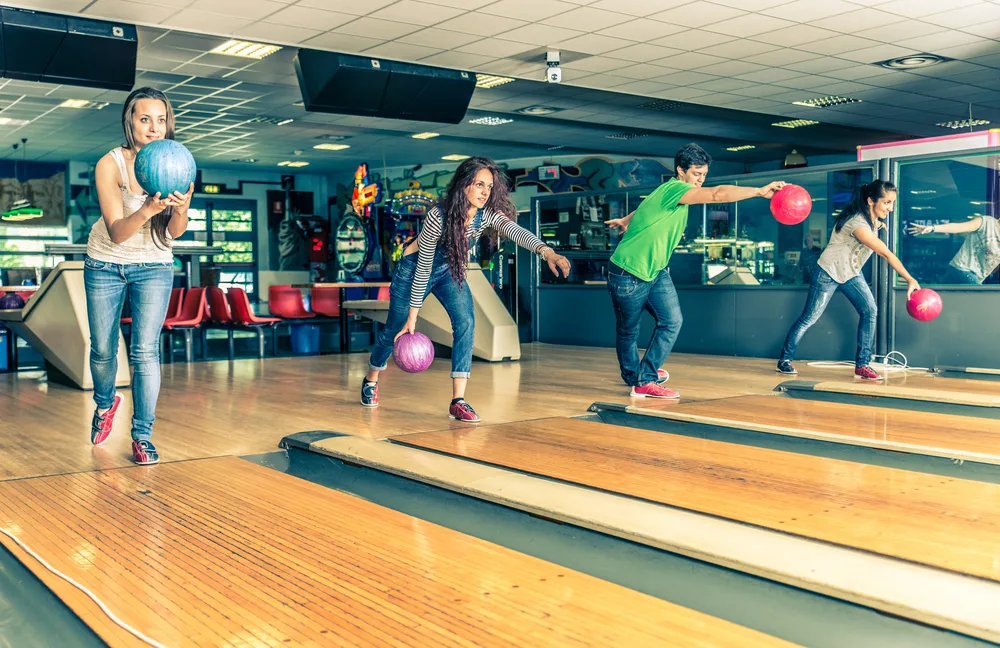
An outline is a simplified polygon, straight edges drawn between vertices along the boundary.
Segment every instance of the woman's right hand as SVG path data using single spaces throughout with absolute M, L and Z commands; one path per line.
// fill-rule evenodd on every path
M 142 208 L 144 219 L 149 220 L 163 211 L 167 208 L 176 204 L 176 200 L 169 196 L 165 198 L 161 198 L 160 194 L 157 193 L 151 196 L 147 195 L 145 202 Z
M 907 229 L 907 233 L 915 236 L 920 235 L 927 234 L 931 232 L 933 228 L 930 226 L 911 223 Z
M 399 337 L 406 333 L 415 333 L 416 324 L 417 318 L 415 314 L 411 314 L 408 318 L 404 326 L 400 331 L 394 338 L 394 342 L 399 339 Z
M 914 292 L 921 289 L 920 285 L 915 279 L 911 279 L 908 283 L 907 301 L 911 298 Z
M 626 218 L 618 218 L 605 221 L 603 222 L 607 225 L 612 229 L 620 230 L 620 233 L 623 234 L 628 230 L 629 220 Z

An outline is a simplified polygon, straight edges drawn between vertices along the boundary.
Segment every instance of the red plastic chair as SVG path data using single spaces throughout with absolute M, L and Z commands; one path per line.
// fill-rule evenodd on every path
M 380 301 L 390 301 L 390 286 L 383 286 L 379 287 L 376 299 Z
M 263 329 L 270 327 L 274 333 L 277 329 L 276 325 L 282 322 L 282 318 L 270 317 L 262 317 L 254 314 L 246 292 L 242 288 L 232 287 L 228 289 L 228 300 L 231 307 L 231 314 L 234 325 L 255 330 L 258 336 L 259 344 L 259 357 L 263 359 L 265 352 L 265 345 L 263 333 Z M 272 335 L 272 345 L 276 356 L 277 354 L 277 342 L 276 335 Z
M 214 286 L 206 287 L 206 296 L 209 315 L 209 323 L 212 328 L 218 328 L 226 330 L 228 334 L 228 359 L 232 361 L 235 357 L 234 342 L 234 322 L 230 311 L 230 307 L 225 295 L 221 288 Z M 203 355 L 207 353 L 207 329 L 202 327 L 202 343 Z
M 333 318 L 339 318 L 340 314 L 340 302 L 339 289 L 333 288 L 313 288 L 310 293 L 311 303 L 311 310 L 313 313 Z
M 270 286 L 269 291 L 269 297 L 268 308 L 271 314 L 286 319 L 305 319 L 314 318 L 317 314 L 306 310 L 301 293 L 298 289 L 290 289 L 286 286 Z
M 208 310 L 206 304 L 205 288 L 200 287 L 190 289 L 184 297 L 180 314 L 176 317 L 167 319 L 164 323 L 164 329 L 167 334 L 168 346 L 168 362 L 172 362 L 173 356 L 173 349 L 170 334 L 177 331 L 183 332 L 185 341 L 185 357 L 188 363 L 193 362 L 193 329 L 200 327 L 203 321 L 208 321 Z

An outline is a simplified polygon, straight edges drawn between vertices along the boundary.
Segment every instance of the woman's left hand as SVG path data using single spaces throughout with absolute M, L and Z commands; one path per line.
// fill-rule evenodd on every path
M 559 255 L 553 251 L 550 250 L 550 254 L 548 255 L 546 260 L 549 268 L 553 274 L 559 277 L 559 270 L 562 270 L 563 276 L 567 279 L 571 269 L 570 261 L 565 256 Z
M 194 190 L 194 182 L 190 183 L 188 192 L 183 194 L 178 191 L 173 192 L 163 200 L 169 207 L 173 208 L 174 212 L 184 214 L 188 211 Z
M 914 235 L 921 235 L 930 233 L 932 230 L 932 226 L 920 225 L 912 223 L 907 227 L 907 233 Z

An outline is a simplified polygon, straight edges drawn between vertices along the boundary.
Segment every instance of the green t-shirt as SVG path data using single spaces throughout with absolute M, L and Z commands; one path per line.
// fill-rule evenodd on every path
M 680 199 L 695 186 L 673 178 L 652 192 L 636 209 L 627 231 L 611 257 L 613 263 L 644 281 L 652 281 L 668 264 L 673 251 L 681 239 L 686 228 L 688 217 L 688 205 L 679 204 Z

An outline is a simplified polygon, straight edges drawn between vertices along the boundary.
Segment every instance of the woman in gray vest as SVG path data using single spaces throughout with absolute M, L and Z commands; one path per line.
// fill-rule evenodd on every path
M 877 309 L 871 290 L 862 275 L 862 268 L 873 252 L 884 258 L 908 284 L 907 298 L 921 287 L 898 259 L 878 237 L 877 232 L 893 209 L 898 190 L 892 183 L 876 180 L 859 188 L 837 219 L 827 246 L 821 255 L 811 281 L 809 293 L 804 310 L 788 332 L 777 366 L 778 373 L 797 374 L 792 362 L 798 345 L 807 330 L 818 321 L 836 290 L 841 290 L 859 313 L 855 376 L 867 380 L 880 380 L 881 376 L 869 367 L 873 354 Z
M 963 222 L 956 222 L 939 225 L 924 225 L 910 224 L 907 232 L 913 235 L 923 235 L 933 233 L 957 233 L 968 234 L 959 250 L 950 262 L 956 283 L 979 285 L 1000 266 L 1000 234 L 996 217 L 989 216 L 979 216 Z

